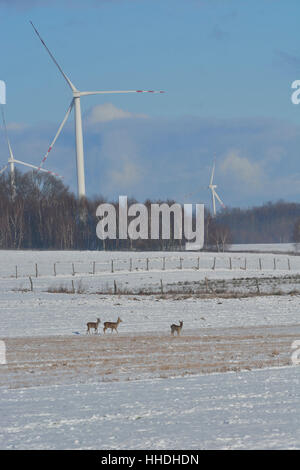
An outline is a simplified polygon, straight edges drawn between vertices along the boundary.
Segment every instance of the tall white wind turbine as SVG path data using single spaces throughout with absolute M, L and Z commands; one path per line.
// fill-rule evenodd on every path
M 79 91 L 64 72 L 54 57 L 41 37 L 35 26 L 30 22 L 40 40 L 67 83 L 71 90 L 73 95 L 72 100 L 65 117 L 54 139 L 41 163 L 42 166 L 52 148 L 62 129 L 70 114 L 73 107 L 75 111 L 75 133 L 76 151 L 77 171 L 78 197 L 80 198 L 85 196 L 85 185 L 84 162 L 83 137 L 82 128 L 82 122 L 80 102 L 80 98 L 84 96 L 102 94 L 132 93 L 164 93 L 164 91 L 146 90 L 135 90 L 101 91 Z
M 225 207 L 225 206 L 223 202 L 218 195 L 216 191 L 217 185 L 213 183 L 214 174 L 215 170 L 215 162 L 214 160 L 210 181 L 208 188 L 211 190 L 212 196 L 213 215 L 215 218 L 216 214 L 216 198 L 224 209 Z
M 40 170 L 44 172 L 52 175 L 59 178 L 63 178 L 60 175 L 44 168 L 40 168 L 34 165 L 15 159 L 13 153 L 8 134 L 4 113 L 2 105 L 1 107 L 1 111 L 4 130 L 7 144 L 8 148 L 9 154 L 8 160 L 6 165 L 0 169 L 0 175 L 9 167 L 10 170 L 11 182 L 12 198 L 14 199 L 16 195 L 15 174 L 15 164 L 19 164 L 37 171 Z

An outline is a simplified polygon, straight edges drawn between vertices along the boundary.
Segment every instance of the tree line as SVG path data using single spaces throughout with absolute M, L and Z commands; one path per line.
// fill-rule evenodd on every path
M 226 209 L 218 214 L 218 222 L 230 227 L 232 243 L 238 244 L 242 243 L 246 244 L 265 243 L 292 243 L 297 241 L 297 232 L 296 228 L 300 222 L 300 204 L 293 202 L 287 202 L 280 200 L 276 202 L 268 202 L 262 205 L 243 209 L 239 208 Z M 300 229 L 299 231 L 299 242 L 300 240 Z
M 0 177 L 0 249 L 108 250 L 184 250 L 186 240 L 174 239 L 174 225 L 171 216 L 171 238 L 166 240 L 160 235 L 158 240 L 144 239 L 128 240 L 100 240 L 96 235 L 96 227 L 99 219 L 96 215 L 97 206 L 108 201 L 102 196 L 91 198 L 78 199 L 62 181 L 49 174 L 34 172 L 21 173 L 16 169 L 15 174 L 16 192 L 12 195 L 10 175 L 3 173 Z M 280 201 L 246 209 L 235 208 L 222 210 L 215 218 L 205 207 L 205 249 L 210 250 L 225 251 L 231 243 L 259 243 L 300 242 L 300 204 Z M 176 201 L 153 201 L 149 199 L 143 203 L 148 207 L 153 203 L 173 205 Z M 118 215 L 118 202 L 109 202 L 114 205 Z M 132 199 L 127 201 L 129 206 L 137 201 Z

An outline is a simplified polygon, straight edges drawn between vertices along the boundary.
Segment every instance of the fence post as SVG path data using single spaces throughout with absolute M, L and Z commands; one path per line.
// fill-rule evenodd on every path
M 180 257 L 179 261 L 180 259 L 180 265 L 179 269 L 182 269 L 182 262 L 183 258 Z
M 217 257 L 214 257 L 214 261 L 213 264 L 212 269 L 215 270 L 216 258 Z
M 111 261 L 111 271 L 113 274 L 114 270 L 114 263 L 112 259 Z
M 73 280 L 71 281 L 72 285 L 72 293 L 75 294 L 75 290 L 74 281 Z
M 132 258 L 130 258 L 130 262 L 129 269 L 130 273 L 132 270 Z
M 31 276 L 29 276 L 30 286 L 30 290 L 33 291 L 33 284 Z
M 200 257 L 198 257 L 197 262 L 197 270 L 201 269 L 200 268 Z
M 276 259 L 275 257 L 273 261 L 274 263 L 274 270 L 276 270 Z
M 260 294 L 260 290 L 259 285 L 258 278 L 256 278 L 256 281 L 257 293 Z
M 163 265 L 162 269 L 165 270 L 165 257 L 163 257 Z
M 18 268 L 16 264 L 15 268 L 16 276 L 16 280 L 18 277 Z
M 161 294 L 163 294 L 163 282 L 161 278 L 160 281 Z
M 38 276 L 38 266 L 36 262 L 35 267 L 36 279 Z
M 146 270 L 149 271 L 149 258 L 146 258 Z
M 290 264 L 290 260 L 288 257 L 288 270 L 290 270 L 291 269 Z
M 94 260 L 93 262 L 93 271 L 92 272 L 94 276 L 95 274 L 95 264 L 96 264 Z
M 115 280 L 114 281 L 114 294 L 117 294 L 117 284 Z
M 230 270 L 232 270 L 232 260 L 230 256 L 229 261 Z
M 209 292 L 209 288 L 208 281 L 207 277 L 205 277 L 206 291 L 207 295 Z
M 262 262 L 260 257 L 259 260 L 259 269 L 262 270 Z
M 56 276 L 56 263 L 55 262 L 53 267 L 54 269 L 54 276 Z
M 72 262 L 72 274 L 74 277 L 75 273 L 74 262 L 73 264 Z

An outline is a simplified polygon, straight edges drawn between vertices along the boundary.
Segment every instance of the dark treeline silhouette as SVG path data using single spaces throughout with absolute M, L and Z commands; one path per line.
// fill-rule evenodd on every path
M 48 174 L 34 172 L 22 173 L 15 171 L 16 195 L 12 198 L 10 175 L 2 174 L 0 178 L 0 247 L 8 249 L 82 249 L 86 248 L 97 249 L 95 232 L 92 233 L 92 224 L 89 215 L 95 213 L 98 201 L 85 201 L 88 215 L 83 228 L 83 223 L 79 216 L 80 204 L 75 197 L 61 181 Z
M 185 240 L 175 240 L 173 218 L 171 214 L 170 239 L 162 239 L 161 229 L 159 240 L 150 240 L 150 206 L 153 202 L 160 204 L 164 202 L 170 206 L 176 201 L 148 200 L 144 203 L 148 209 L 148 239 L 126 240 L 100 240 L 96 235 L 96 226 L 100 219 L 96 215 L 96 210 L 99 205 L 108 201 L 102 196 L 80 200 L 59 180 L 48 174 L 37 172 L 22 173 L 15 171 L 16 193 L 12 198 L 10 174 L 0 174 L 0 249 L 106 250 L 185 250 Z M 215 219 L 205 208 L 205 244 L 204 249 L 222 251 L 226 250 L 231 243 L 272 243 L 300 241 L 300 204 L 280 201 L 246 209 L 237 208 L 222 210 Z M 118 220 L 118 202 L 110 202 L 115 207 Z M 128 201 L 128 206 L 138 201 L 132 199 Z
M 161 228 L 159 239 L 155 240 L 150 240 L 150 219 L 148 219 L 148 227 L 149 238 L 133 240 L 110 239 L 100 240 L 96 234 L 96 226 L 100 219 L 96 215 L 96 209 L 101 204 L 107 202 L 103 197 L 86 198 L 79 200 L 61 181 L 48 174 L 37 172 L 20 173 L 16 170 L 15 175 L 16 192 L 12 191 L 10 174 L 4 174 L 0 175 L 0 249 L 34 249 L 83 250 L 180 250 L 185 248 L 185 240 L 174 239 L 174 226 L 172 214 L 170 221 L 170 239 L 162 239 Z M 150 217 L 150 206 L 153 201 L 148 200 L 144 203 L 148 209 L 148 218 Z M 118 202 L 109 202 L 115 206 L 118 227 Z M 170 206 L 176 201 L 154 201 L 159 204 L 165 203 Z M 127 201 L 129 206 L 137 201 L 132 199 Z M 133 218 L 128 217 L 128 223 Z
M 295 241 L 295 225 L 300 216 L 300 204 L 285 202 L 281 200 L 274 203 L 270 202 L 266 203 L 261 206 L 244 209 L 237 208 L 227 209 L 219 213 L 217 219 L 220 224 L 230 227 L 232 243 L 291 243 Z

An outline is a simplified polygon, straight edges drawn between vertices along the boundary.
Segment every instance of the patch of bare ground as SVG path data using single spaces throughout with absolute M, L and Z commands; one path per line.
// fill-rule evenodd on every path
M 105 335 L 5 338 L 7 353 L 7 364 L 0 367 L 0 387 L 19 388 L 46 385 L 129 380 L 137 380 L 145 378 L 161 378 L 194 374 L 247 370 L 268 367 L 277 367 L 291 364 L 291 343 L 300 337 L 300 325 L 239 328 L 207 329 L 196 331 L 184 330 L 181 336 L 170 337 L 172 335 L 162 333 Z

